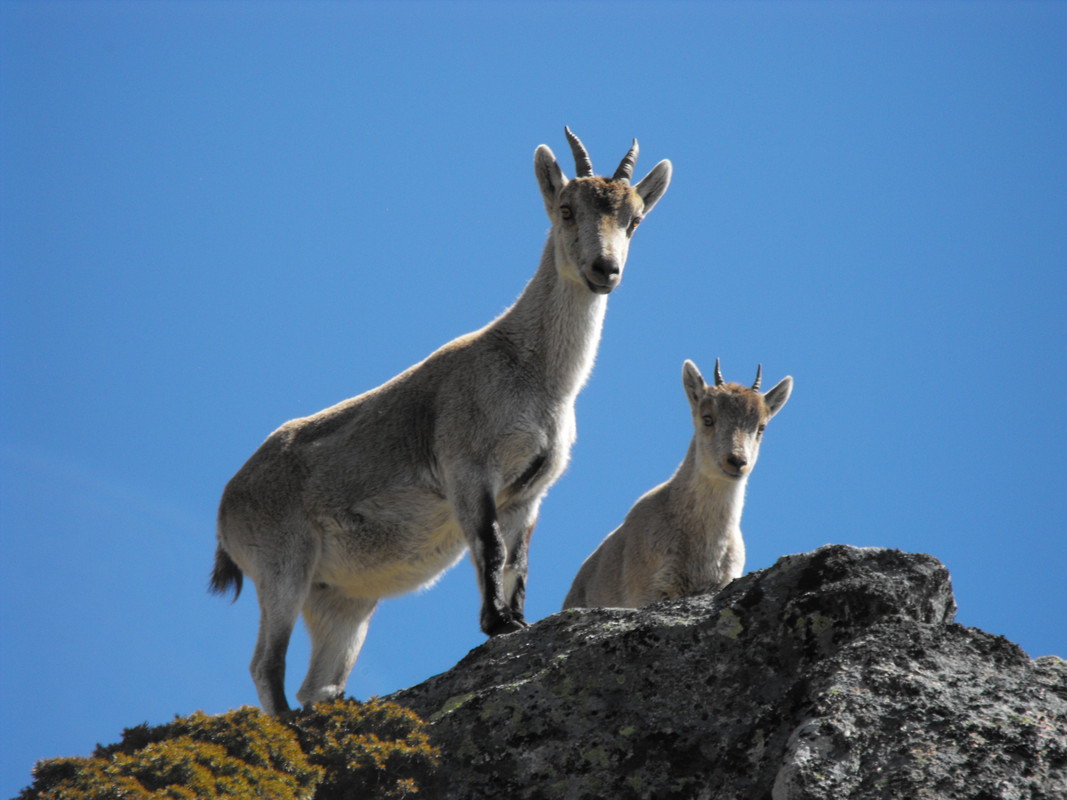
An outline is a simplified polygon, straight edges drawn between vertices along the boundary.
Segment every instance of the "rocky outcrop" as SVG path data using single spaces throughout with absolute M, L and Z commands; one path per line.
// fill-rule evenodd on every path
M 947 569 L 933 557 L 882 549 L 826 546 L 812 553 L 783 557 L 772 567 L 733 582 L 720 593 L 633 610 L 571 610 L 550 617 L 521 632 L 487 641 L 450 671 L 386 699 L 408 706 L 429 722 L 430 740 L 442 750 L 441 765 L 418 780 L 424 796 L 438 798 L 672 798 L 806 800 L 858 798 L 1067 798 L 1067 664 L 1054 656 L 1034 661 L 1008 640 L 954 624 L 955 606 Z

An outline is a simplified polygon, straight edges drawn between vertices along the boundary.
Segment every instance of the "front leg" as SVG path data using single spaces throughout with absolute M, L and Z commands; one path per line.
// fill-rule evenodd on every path
M 516 621 L 525 624 L 524 615 L 524 607 L 528 568 L 528 557 L 529 545 L 536 522 L 536 513 L 533 520 L 528 522 L 524 520 L 518 529 L 522 533 L 508 547 L 507 560 L 504 568 L 503 579 L 504 596 Z
M 494 494 L 489 489 L 483 489 L 464 498 L 456 498 L 453 503 L 461 526 L 469 545 L 482 597 L 480 621 L 482 631 L 490 636 L 516 631 L 526 626 L 521 613 L 521 598 L 518 615 L 513 608 L 514 588 L 508 598 L 505 593 L 504 582 L 505 565 L 508 560 L 508 552 L 499 522 Z M 523 585 L 525 581 L 525 554 L 522 558 Z

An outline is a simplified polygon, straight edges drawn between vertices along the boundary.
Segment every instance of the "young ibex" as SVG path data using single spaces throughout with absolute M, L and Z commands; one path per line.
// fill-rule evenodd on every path
M 562 607 L 639 607 L 659 600 L 672 599 L 718 590 L 742 574 L 745 554 L 740 525 L 746 482 L 757 459 L 765 424 L 784 406 L 792 390 L 792 377 L 787 377 L 765 394 L 760 394 L 761 367 L 751 388 L 723 381 L 717 359 L 714 386 L 707 386 L 694 363 L 686 359 L 683 368 L 683 384 L 691 409 L 695 432 L 684 460 L 669 480 L 641 496 L 622 522 L 582 564 Z
M 291 633 L 302 610 L 312 643 L 310 668 L 296 698 L 305 706 L 341 694 L 364 641 L 369 620 L 380 599 L 429 586 L 469 548 L 482 595 L 480 626 L 488 636 L 522 629 L 529 540 L 543 495 L 564 471 L 575 436 L 574 401 L 592 369 L 609 293 L 619 284 L 633 231 L 668 188 L 672 165 L 663 160 L 636 186 L 629 185 L 638 151 L 636 139 L 611 179 L 595 177 L 585 147 L 567 128 L 578 176 L 568 181 L 547 145 L 535 151 L 535 171 L 551 225 L 539 268 L 515 303 L 485 328 L 456 339 L 380 387 L 305 418 L 289 421 L 270 436 L 225 487 L 218 515 L 218 547 L 211 587 L 217 592 L 240 591 L 243 572 L 255 583 L 262 616 L 251 669 L 263 709 L 275 714 L 288 709 L 284 688 L 285 658 Z

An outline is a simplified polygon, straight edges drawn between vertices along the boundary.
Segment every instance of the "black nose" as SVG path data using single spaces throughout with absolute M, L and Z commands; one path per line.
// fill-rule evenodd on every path
M 748 464 L 747 459 L 736 454 L 729 454 L 726 459 L 727 463 L 739 471 Z
M 604 256 L 598 256 L 591 266 L 592 272 L 607 283 L 618 277 L 621 271 L 618 262 L 614 257 Z

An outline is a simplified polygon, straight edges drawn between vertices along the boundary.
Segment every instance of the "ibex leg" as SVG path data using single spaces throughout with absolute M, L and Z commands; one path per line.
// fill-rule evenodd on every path
M 304 708 L 314 703 L 335 698 L 343 694 L 348 678 L 365 640 L 370 620 L 378 602 L 377 598 L 352 598 L 331 587 L 317 585 L 312 587 L 304 606 L 304 619 L 309 631 L 312 647 L 309 670 L 296 697 Z
M 487 490 L 473 492 L 470 496 L 455 498 L 453 504 L 470 548 L 471 558 L 476 571 L 482 596 L 482 606 L 480 620 L 482 631 L 491 636 L 515 631 L 525 627 L 525 621 L 515 616 L 504 590 L 504 570 L 508 552 L 498 519 L 496 505 L 493 493 Z
M 287 651 L 291 635 L 299 614 L 306 588 L 293 586 L 282 587 L 277 584 L 256 587 L 261 611 L 259 631 L 250 670 L 259 696 L 261 706 L 266 713 L 275 715 L 289 710 L 284 687 Z
M 502 577 L 504 597 L 517 622 L 524 623 L 524 605 L 527 582 L 529 545 L 537 519 L 537 508 L 506 514 L 502 524 L 507 540 L 507 555 Z

